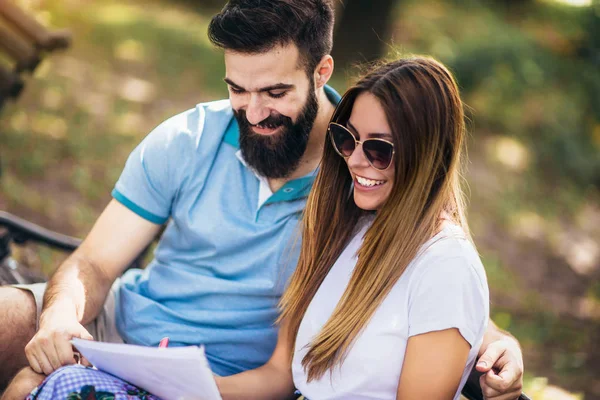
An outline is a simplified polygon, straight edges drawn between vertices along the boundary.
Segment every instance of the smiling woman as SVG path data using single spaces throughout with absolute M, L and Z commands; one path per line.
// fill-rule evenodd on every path
M 377 98 L 367 92 L 359 95 L 355 101 L 352 113 L 346 124 L 348 128 L 333 122 L 330 125 L 329 130 L 335 150 L 345 159 L 354 182 L 354 200 L 357 206 L 365 210 L 376 210 L 380 208 L 389 196 L 394 182 L 394 169 L 390 168 L 395 153 L 392 132 L 389 126 L 385 112 Z M 356 151 L 360 145 L 362 151 Z M 362 139 L 357 141 L 356 136 Z
M 347 91 L 333 116 L 328 130 L 331 140 L 326 142 L 322 164 L 306 209 L 301 256 L 298 267 L 284 296 L 281 322 L 285 324 L 288 343 L 294 343 L 292 370 L 295 385 L 309 398 L 458 398 L 474 363 L 486 329 L 489 315 L 489 296 L 484 269 L 469 235 L 459 182 L 465 131 L 463 107 L 454 78 L 442 64 L 425 56 L 398 60 L 376 68 Z

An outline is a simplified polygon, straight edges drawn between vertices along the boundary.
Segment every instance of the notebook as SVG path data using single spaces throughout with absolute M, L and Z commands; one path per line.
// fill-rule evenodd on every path
M 98 369 L 113 375 L 142 388 L 164 400 L 222 400 L 203 348 L 195 346 L 183 347 L 160 348 L 123 344 L 104 343 L 74 338 L 71 342 L 78 351 Z

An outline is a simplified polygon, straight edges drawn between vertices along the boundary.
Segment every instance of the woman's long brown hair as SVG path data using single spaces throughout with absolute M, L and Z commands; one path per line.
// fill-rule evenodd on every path
M 365 91 L 375 96 L 384 110 L 392 133 L 395 148 L 394 165 L 394 184 L 390 194 L 367 231 L 358 254 L 358 260 L 346 290 L 328 321 L 312 341 L 302 362 L 309 380 L 318 379 L 327 371 L 343 361 L 352 344 L 420 249 L 439 230 L 441 214 L 454 221 L 468 234 L 460 185 L 460 166 L 465 134 L 464 113 L 457 86 L 451 73 L 439 62 L 427 57 L 411 57 L 387 63 L 373 70 L 347 91 L 331 120 L 344 125 L 349 117 L 356 97 Z M 308 200 L 303 220 L 303 236 L 299 264 L 281 301 L 282 314 L 279 321 L 286 320 L 289 343 L 294 344 L 300 323 L 312 299 L 326 276 L 356 230 L 359 219 L 367 212 L 357 207 L 353 199 L 352 179 L 345 161 L 334 150 L 330 140 L 326 140 L 321 166 Z

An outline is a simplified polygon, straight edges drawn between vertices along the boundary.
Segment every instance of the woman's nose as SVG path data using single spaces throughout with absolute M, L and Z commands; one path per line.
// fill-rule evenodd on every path
M 354 168 L 365 167 L 369 167 L 370 165 L 367 160 L 364 153 L 362 148 L 362 144 L 357 143 L 355 148 L 351 155 L 347 159 L 347 163 L 349 167 Z

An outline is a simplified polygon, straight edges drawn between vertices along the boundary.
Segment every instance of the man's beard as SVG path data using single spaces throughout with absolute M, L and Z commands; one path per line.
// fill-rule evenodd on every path
M 304 107 L 295 124 L 289 117 L 280 114 L 268 117 L 258 124 L 270 127 L 281 127 L 279 132 L 272 135 L 261 135 L 252 131 L 252 126 L 246 118 L 245 110 L 233 111 L 239 126 L 240 137 L 239 141 L 243 159 L 256 173 L 267 178 L 285 178 L 292 174 L 298 166 L 301 158 L 305 152 L 311 131 L 318 112 L 318 101 L 314 89 L 311 88 Z

